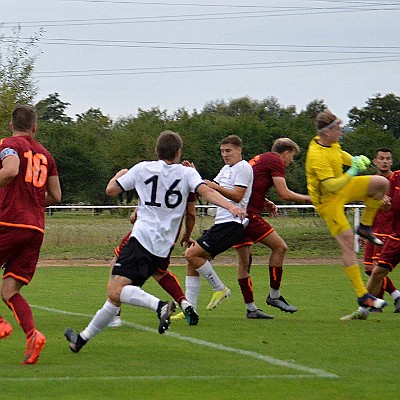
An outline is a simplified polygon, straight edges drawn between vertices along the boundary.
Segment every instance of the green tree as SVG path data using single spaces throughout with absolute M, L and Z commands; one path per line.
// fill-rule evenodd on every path
M 12 36 L 0 35 L 0 135 L 5 136 L 9 133 L 9 123 L 11 114 L 16 104 L 32 104 L 34 98 L 37 92 L 37 87 L 36 82 L 33 77 L 33 71 L 35 63 L 38 57 L 38 53 L 34 53 L 37 47 L 38 42 L 42 32 L 41 30 L 28 40 L 24 41 L 21 37 L 21 29 L 18 27 L 13 29 Z
M 369 121 L 377 125 L 382 130 L 388 130 L 392 132 L 396 138 L 400 139 L 400 98 L 393 93 L 386 94 L 384 96 L 378 93 L 374 97 L 370 98 L 366 101 L 366 106 L 360 109 L 354 106 L 348 113 L 349 121 L 349 125 L 354 128 L 355 128 Z
M 38 116 L 38 120 L 42 122 L 66 124 L 70 123 L 73 120 L 65 114 L 65 111 L 70 104 L 71 103 L 61 101 L 59 97 L 60 96 L 57 92 L 53 94 L 49 94 L 45 99 L 39 101 L 35 106 Z

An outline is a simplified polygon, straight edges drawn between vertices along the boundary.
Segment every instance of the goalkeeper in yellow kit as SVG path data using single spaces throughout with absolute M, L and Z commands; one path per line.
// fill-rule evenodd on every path
M 381 176 L 356 176 L 361 172 L 365 170 L 370 163 L 369 159 L 365 156 L 353 156 L 342 150 L 339 141 L 343 133 L 340 125 L 341 121 L 329 111 L 325 111 L 318 114 L 316 118 L 316 126 L 318 133 L 310 143 L 306 158 L 306 171 L 308 191 L 317 212 L 325 221 L 330 232 L 336 239 L 342 251 L 342 258 L 345 271 L 353 286 L 360 306 L 359 311 L 343 319 L 366 319 L 369 307 L 382 308 L 388 303 L 369 294 L 362 280 L 356 253 L 354 249 L 354 237 L 352 229 L 345 213 L 344 205 L 354 201 L 362 201 L 366 206 L 361 216 L 361 223 L 357 230 L 358 235 L 365 238 L 376 245 L 383 245 L 381 241 L 373 235 L 371 228 L 375 215 L 381 204 L 381 200 L 388 190 L 389 183 L 387 179 Z M 346 172 L 342 171 L 344 165 L 350 167 Z

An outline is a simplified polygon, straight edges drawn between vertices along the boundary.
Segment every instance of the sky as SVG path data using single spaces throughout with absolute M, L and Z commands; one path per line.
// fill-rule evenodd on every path
M 347 114 L 352 107 L 362 108 L 368 99 L 378 94 L 394 93 L 400 96 L 400 1 L 348 0 L 299 0 L 287 1 L 251 0 L 247 2 L 222 0 L 145 0 L 141 1 L 121 0 L 0 0 L 0 34 L 5 38 L 12 36 L 12 29 L 19 25 L 21 39 L 27 38 L 42 30 L 37 49 L 38 55 L 34 70 L 38 88 L 36 102 L 57 91 L 61 100 L 70 104 L 65 112 L 71 117 L 96 107 L 113 119 L 135 115 L 139 109 L 146 110 L 157 107 L 171 114 L 181 108 L 201 111 L 209 101 L 228 101 L 246 96 L 259 101 L 274 96 L 283 107 L 294 105 L 298 113 L 316 99 L 323 100 L 331 110 L 346 122 Z

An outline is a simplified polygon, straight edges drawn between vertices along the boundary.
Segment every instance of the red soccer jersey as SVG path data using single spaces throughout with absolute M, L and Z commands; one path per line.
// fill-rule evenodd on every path
M 390 209 L 387 211 L 378 210 L 374 219 L 373 226 L 373 232 L 379 234 L 390 234 L 392 231 L 393 212 L 392 209 Z M 388 178 L 390 181 L 390 177 L 393 173 Z
M 0 141 L 0 162 L 10 154 L 14 154 L 18 155 L 20 161 L 19 174 L 8 184 L 0 189 L 0 225 L 34 229 L 44 232 L 44 217 L 46 186 L 48 177 L 58 175 L 55 162 L 48 150 L 30 136 L 14 136 L 5 138 Z
M 256 156 L 252 159 L 249 162 L 253 169 L 254 178 L 253 182 L 252 191 L 248 206 L 247 208 L 248 212 L 259 214 L 263 212 L 264 208 L 264 199 L 267 192 L 273 185 L 273 177 L 285 177 L 285 166 L 279 155 L 273 152 L 268 152 Z
M 394 172 L 390 177 L 390 187 L 388 195 L 391 199 L 391 207 L 393 218 L 392 234 L 400 235 L 400 170 Z

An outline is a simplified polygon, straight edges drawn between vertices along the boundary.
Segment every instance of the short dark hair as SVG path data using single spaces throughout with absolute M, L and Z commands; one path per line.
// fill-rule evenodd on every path
M 24 132 L 28 132 L 37 122 L 37 118 L 36 111 L 31 107 L 27 105 L 17 105 L 14 110 L 12 114 L 12 125 L 14 130 Z
M 391 149 L 386 147 L 382 147 L 382 148 L 377 149 L 375 155 L 375 157 L 378 153 L 379 152 L 385 152 L 385 153 L 387 152 L 392 154 L 392 153 Z
M 179 150 L 183 148 L 183 143 L 181 138 L 179 134 L 169 130 L 161 132 L 157 140 L 156 147 L 156 153 L 159 159 L 164 160 L 172 161 L 176 156 Z
M 229 135 L 220 141 L 220 145 L 229 144 L 231 144 L 237 147 L 243 148 L 243 143 L 241 138 L 239 136 L 235 135 Z

